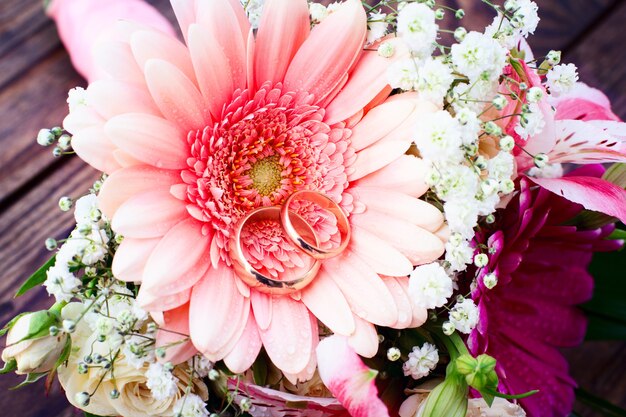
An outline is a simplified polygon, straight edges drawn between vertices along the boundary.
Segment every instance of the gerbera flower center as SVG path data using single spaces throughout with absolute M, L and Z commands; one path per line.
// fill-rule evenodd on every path
M 195 218 L 205 223 L 204 233 L 214 235 L 214 251 L 229 264 L 228 241 L 237 222 L 250 211 L 259 207 L 280 205 L 294 192 L 305 189 L 319 191 L 339 202 L 348 183 L 346 169 L 354 160 L 354 152 L 349 146 L 350 131 L 341 125 L 330 126 L 323 122 L 324 110 L 312 104 L 312 97 L 305 93 L 284 92 L 280 84 L 273 86 L 265 84 L 256 93 L 248 90 L 235 92 L 232 103 L 224 108 L 222 118 L 213 125 L 188 135 L 191 156 L 188 161 L 188 169 L 182 171 L 181 176 L 187 185 L 184 197 L 188 203 L 188 211 Z M 251 257 L 256 258 L 270 271 L 280 271 L 294 264 L 301 264 L 295 253 L 296 249 L 284 241 L 281 230 L 270 231 L 266 225 L 246 237 Z M 330 216 L 314 208 L 302 208 L 303 214 L 311 224 L 323 231 L 328 241 L 336 228 Z

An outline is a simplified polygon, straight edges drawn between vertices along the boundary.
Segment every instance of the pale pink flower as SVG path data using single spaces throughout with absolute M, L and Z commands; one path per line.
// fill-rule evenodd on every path
M 115 41 L 99 43 L 94 54 L 106 58 L 96 61 L 109 76 L 88 86 L 85 105 L 74 109 L 65 120 L 65 128 L 74 134 L 73 145 L 78 155 L 93 166 L 110 174 L 103 186 L 98 200 L 116 232 L 126 236 L 115 256 L 112 269 L 119 279 L 142 283 L 138 302 L 166 327 L 191 336 L 192 345 L 212 361 L 223 360 L 232 371 L 241 372 L 251 366 L 262 346 L 276 365 L 292 380 L 309 378 L 316 368 L 315 348 L 318 342 L 318 320 L 337 334 L 344 335 L 358 354 L 373 357 L 379 345 L 374 325 L 402 328 L 418 326 L 426 319 L 426 311 L 414 305 L 408 295 L 408 275 L 416 264 L 433 262 L 445 251 L 437 234 L 442 224 L 441 211 L 417 198 L 427 191 L 425 162 L 406 154 L 418 114 L 437 110 L 410 93 L 393 96 L 384 76 L 389 65 L 407 55 L 395 38 L 396 53 L 391 59 L 363 49 L 367 30 L 365 13 L 359 0 L 348 0 L 311 31 L 306 0 L 267 0 L 256 36 L 237 0 L 201 1 L 171 0 L 188 46 L 161 32 L 125 24 Z M 237 221 L 254 208 L 281 204 L 289 194 L 302 189 L 318 190 L 335 200 L 348 215 L 353 234 L 349 247 L 341 256 L 326 260 L 314 281 L 300 292 L 285 296 L 273 296 L 252 290 L 235 275 L 228 252 L 229 238 Z M 277 223 L 258 223 L 243 237 L 248 258 L 269 274 L 299 266 L 304 257 L 286 241 Z M 318 209 L 302 210 L 324 244 L 338 237 L 333 217 Z M 185 360 L 191 351 L 180 345 L 171 360 Z M 161 333 L 160 340 L 171 341 L 174 336 Z

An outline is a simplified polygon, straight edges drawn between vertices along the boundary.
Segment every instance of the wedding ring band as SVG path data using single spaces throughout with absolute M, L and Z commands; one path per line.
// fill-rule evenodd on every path
M 318 272 L 321 265 L 320 260 L 314 259 L 312 265 L 304 274 L 293 280 L 281 280 L 269 277 L 256 270 L 248 261 L 244 255 L 241 243 L 241 234 L 245 225 L 250 222 L 267 220 L 280 222 L 281 207 L 275 206 L 263 207 L 253 210 L 240 220 L 230 241 L 229 253 L 236 273 L 245 283 L 261 292 L 273 294 L 288 294 L 299 290 L 307 286 L 314 279 Z M 295 231 L 297 226 L 297 228 L 304 228 L 318 244 L 318 239 L 312 227 L 298 215 L 296 213 L 292 213 L 296 227 L 292 226 Z
M 321 193 L 314 191 L 302 190 L 294 193 L 286 200 L 280 211 L 280 217 L 282 225 L 290 241 L 305 253 L 318 260 L 331 258 L 336 256 L 343 252 L 349 243 L 351 235 L 351 228 L 347 216 L 338 204 L 328 197 Z M 316 238 L 315 244 L 310 243 L 300 234 L 292 221 L 292 217 L 297 218 L 295 213 L 289 209 L 290 205 L 296 199 L 304 200 L 318 204 L 322 208 L 332 213 L 336 218 L 338 228 L 341 234 L 341 241 L 338 246 L 328 249 L 321 248 Z

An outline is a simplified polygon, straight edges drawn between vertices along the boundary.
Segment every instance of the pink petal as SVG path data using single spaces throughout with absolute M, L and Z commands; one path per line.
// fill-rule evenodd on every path
M 190 25 L 196 22 L 195 12 L 196 8 L 195 1 L 193 0 L 170 0 L 171 5 L 175 15 L 184 38 L 187 43 L 188 41 L 188 29 Z
M 427 163 L 421 159 L 410 155 L 404 155 L 377 171 L 370 174 L 360 179 L 357 184 L 369 187 L 374 187 L 398 191 L 415 197 L 419 197 L 425 193 L 429 188 L 425 181 L 426 176 L 429 169 Z
M 129 44 L 121 41 L 104 41 L 96 44 L 93 50 L 94 61 L 101 70 L 113 79 L 133 84 L 145 85 L 145 79 L 143 73 L 135 60 Z
M 106 119 L 125 113 L 145 113 L 159 116 L 160 113 L 149 93 L 142 87 L 127 83 L 115 80 L 99 80 L 90 84 L 87 90 L 87 102 Z
M 411 302 L 412 310 L 412 319 L 411 323 L 409 327 L 414 328 L 421 326 L 426 320 L 428 314 L 426 309 L 420 306 L 413 302 Z M 409 299 L 411 299 L 409 292 L 409 277 L 396 277 L 396 281 L 403 289 Z
M 360 258 L 352 252 L 346 251 L 343 255 L 325 261 L 322 267 L 324 273 L 328 274 L 341 290 L 355 314 L 372 323 L 384 326 L 389 326 L 397 321 L 398 311 L 393 298 L 379 276 Z
M 403 156 L 410 146 L 410 141 L 380 141 L 357 153 L 355 162 L 352 167 L 353 171 L 348 178 L 351 182 L 364 177 L 387 166 L 392 162 Z
M 404 329 L 410 327 L 413 316 L 412 302 L 409 296 L 404 290 L 401 284 L 393 277 L 385 277 L 382 281 L 387 287 L 389 291 L 393 296 L 398 309 L 398 321 L 389 327 L 396 329 Z
M 184 131 L 193 131 L 201 129 L 211 122 L 210 116 L 206 110 L 204 99 L 191 80 L 175 66 L 168 62 L 158 59 L 149 59 L 145 65 L 145 75 L 148 88 L 157 105 L 165 117 Z
M 123 168 L 131 167 L 139 165 L 144 165 L 144 163 L 133 157 L 128 154 L 119 148 L 112 152 L 115 159 L 121 166 Z
M 134 32 L 130 39 L 130 46 L 136 60 L 141 68 L 145 68 L 145 64 L 151 59 L 157 59 L 165 61 L 174 65 L 190 80 L 195 83 L 196 78 L 195 74 L 188 50 L 185 45 L 172 36 L 156 31 L 149 31 L 144 30 Z
M 359 0 L 349 0 L 342 4 L 320 24 L 314 28 L 293 59 L 285 76 L 285 87 L 291 91 L 304 91 L 314 95 L 317 102 L 322 101 L 345 77 L 361 53 L 366 35 L 366 15 Z
M 391 244 L 408 258 L 414 265 L 431 262 L 443 254 L 444 250 L 444 245 L 438 237 L 430 232 L 406 221 L 379 212 L 368 208 L 365 213 L 351 216 L 351 222 L 354 227 L 365 229 Z
M 210 238 L 202 234 L 202 224 L 194 219 L 188 219 L 179 223 L 167 232 L 152 252 L 145 266 L 142 286 L 154 293 L 167 295 L 181 292 L 193 286 L 204 274 L 210 265 L 209 250 Z
M 155 347 L 165 347 L 166 357 L 158 359 L 163 362 L 170 362 L 175 365 L 185 362 L 194 356 L 197 352 L 190 340 L 182 341 L 188 339 L 189 331 L 189 302 L 177 308 L 164 312 L 164 323 L 157 333 Z
M 108 173 L 112 173 L 121 167 L 114 158 L 113 153 L 117 148 L 111 141 L 102 125 L 96 125 L 94 126 L 82 129 L 74 133 L 72 140 L 72 148 L 80 158 L 98 170 Z
M 378 397 L 378 391 L 375 383 L 376 371 L 366 367 L 353 349 L 349 346 L 345 337 L 335 335 L 322 339 L 317 348 L 318 368 L 321 379 L 333 395 L 348 411 L 352 417 L 389 417 L 389 413 L 385 405 Z
M 408 258 L 388 243 L 369 232 L 360 228 L 353 228 L 350 246 L 350 250 L 363 259 L 373 269 L 378 273 L 390 276 L 402 276 L 410 274 L 413 270 L 413 266 Z
M 230 371 L 237 374 L 246 372 L 253 364 L 261 350 L 262 344 L 254 314 L 251 312 L 248 317 L 248 321 L 240 338 L 231 352 L 226 355 L 224 359 L 224 362 Z
M 243 333 L 250 310 L 250 301 L 241 295 L 236 286 L 232 269 L 224 265 L 220 265 L 217 269 L 210 268 L 200 282 L 193 287 L 190 305 L 190 329 L 192 340 L 197 349 L 205 355 L 211 361 L 221 360 L 230 352 Z
M 621 222 L 626 222 L 626 190 L 601 178 L 578 176 L 571 176 L 563 178 L 529 178 L 534 182 L 546 189 L 571 201 L 580 204 L 587 209 L 600 212 L 612 216 L 617 217 Z
M 279 296 L 272 296 L 272 320 L 268 329 L 259 331 L 266 351 L 273 363 L 281 370 L 288 373 L 297 374 L 305 369 L 309 361 L 312 345 L 313 331 L 307 308 L 301 303 L 293 300 L 289 297 Z
M 112 220 L 112 228 L 117 232 L 127 237 L 144 239 L 164 236 L 169 230 L 181 221 L 189 217 L 186 210 L 185 204 L 181 201 L 173 197 L 168 191 L 162 190 L 150 191 L 134 196 L 120 206 Z
M 72 110 L 72 112 L 67 115 L 63 121 L 63 125 L 64 129 L 73 134 L 75 134 L 81 130 L 99 125 L 103 125 L 105 123 L 105 119 L 93 108 L 89 106 L 81 106 Z
M 98 205 L 101 211 L 109 218 L 113 218 L 115 213 L 120 205 L 135 195 L 148 191 L 159 190 L 168 190 L 175 183 L 181 181 L 178 172 L 167 170 L 162 170 L 146 165 L 139 165 L 126 168 L 122 168 L 116 171 L 106 178 L 98 195 Z
M 353 333 L 355 329 L 353 317 L 350 307 L 340 289 L 328 275 L 322 272 L 315 279 L 312 283 L 301 292 L 302 301 L 312 313 L 325 325 L 334 332 L 344 335 L 349 335 Z
M 389 95 L 387 79 L 387 69 L 397 61 L 408 57 L 409 53 L 401 38 L 389 38 L 384 41 L 393 45 L 395 52 L 391 58 L 385 58 L 379 55 L 376 50 L 370 50 L 364 51 L 352 72 L 349 76 L 347 84 L 343 87 L 339 93 L 326 108 L 325 123 L 332 124 L 345 120 L 365 107 L 384 90 Z
M 348 344 L 360 355 L 367 358 L 371 358 L 375 356 L 378 351 L 379 343 L 378 334 L 374 325 L 367 321 L 355 315 L 354 319 L 356 327 L 354 333 L 348 337 Z
M 161 312 L 175 309 L 189 302 L 191 295 L 191 290 L 189 289 L 177 294 L 165 296 L 161 295 L 156 295 L 143 289 L 140 289 L 137 299 L 138 305 L 145 310 L 153 313 L 156 312 Z
M 245 40 L 248 36 L 252 29 L 249 20 L 245 11 L 240 1 L 241 0 L 228 0 L 232 9 L 235 14 L 243 39 Z
M 182 169 L 187 167 L 187 159 L 189 152 L 183 134 L 175 125 L 168 121 L 158 117 L 145 114 L 133 113 L 117 116 L 109 120 L 105 126 L 105 131 L 114 143 L 132 156 L 146 163 L 158 168 L 169 169 Z
M 144 239 L 135 239 L 126 237 L 122 242 L 116 251 L 112 264 L 112 271 L 116 279 L 128 282 L 141 282 L 145 265 L 148 258 L 162 238 Z
M 264 3 L 263 11 L 257 35 L 257 40 L 255 56 L 255 67 L 256 85 L 261 85 L 267 81 L 274 83 L 282 82 L 291 61 L 302 44 L 308 36 L 310 24 L 308 6 L 306 0 L 268 0 Z
M 551 103 L 556 109 L 555 119 L 560 120 L 581 120 L 585 121 L 596 120 L 605 120 L 620 121 L 619 117 L 612 112 L 610 101 L 604 93 L 583 83 L 580 82 L 575 84 L 574 88 L 566 94 L 553 99 Z
M 269 327 L 272 317 L 272 298 L 270 295 L 256 291 L 257 290 L 250 290 L 250 297 L 252 308 L 254 312 L 257 325 L 260 329 L 265 330 Z
M 354 196 L 356 200 L 364 204 L 370 209 L 411 223 L 429 231 L 434 232 L 438 230 L 443 223 L 443 215 L 440 210 L 431 204 L 403 193 L 380 188 L 360 187 L 358 186 L 351 189 L 351 192 Z

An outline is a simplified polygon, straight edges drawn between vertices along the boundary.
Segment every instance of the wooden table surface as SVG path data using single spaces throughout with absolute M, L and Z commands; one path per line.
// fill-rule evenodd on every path
M 62 195 L 78 195 L 86 191 L 97 177 L 97 173 L 76 157 L 53 158 L 49 149 L 40 148 L 34 140 L 39 128 L 60 125 L 67 111 L 66 95 L 69 88 L 86 85 L 73 69 L 59 40 L 53 24 L 44 16 L 39 0 L 0 0 L 0 322 L 4 323 L 20 311 L 45 309 L 53 302 L 43 289 L 35 290 L 18 299 L 11 298 L 21 282 L 50 256 L 42 244 L 47 237 L 64 238 L 71 229 L 73 221 L 72 215 L 60 213 L 56 203 Z M 616 113 L 626 119 L 626 56 L 623 49 L 626 39 L 626 0 L 535 0 L 540 6 L 541 24 L 530 42 L 538 56 L 543 56 L 550 48 L 564 51 L 564 61 L 577 63 L 582 80 L 605 91 L 612 101 Z M 626 344 L 617 342 L 587 342 L 583 346 L 567 351 L 573 374 L 581 386 L 589 391 L 626 407 Z M 80 415 L 67 404 L 63 394 L 58 386 L 45 398 L 42 383 L 17 391 L 7 391 L 19 380 L 13 375 L 0 377 L 0 416 L 43 417 Z M 479 0 L 446 0 L 451 4 L 455 3 L 468 12 L 464 22 L 468 29 L 483 27 L 492 19 Z M 166 0 L 153 0 L 155 5 L 173 20 L 173 14 Z M 582 416 L 597 416 L 578 404 L 576 408 Z

